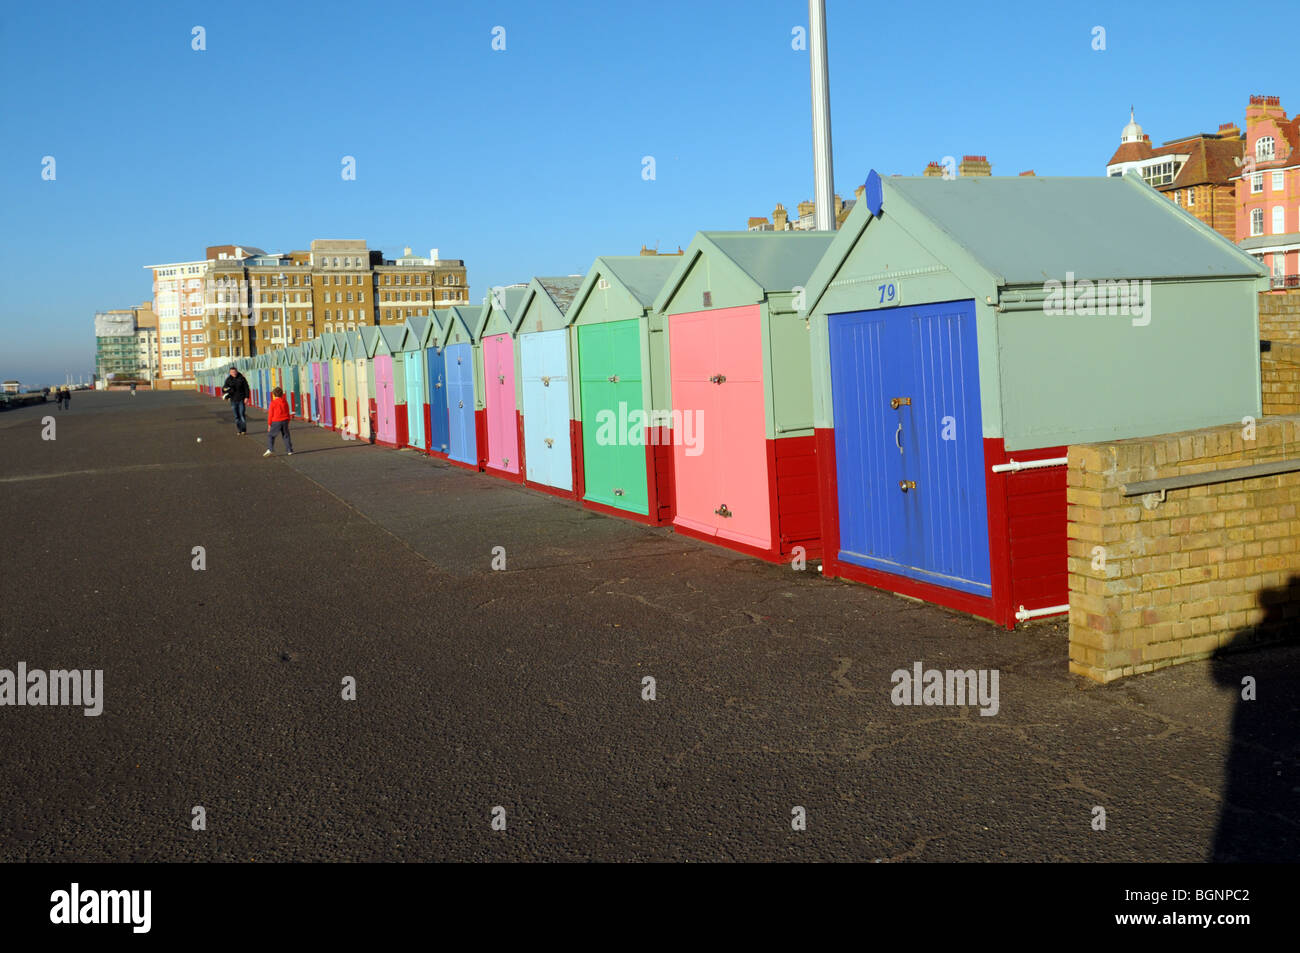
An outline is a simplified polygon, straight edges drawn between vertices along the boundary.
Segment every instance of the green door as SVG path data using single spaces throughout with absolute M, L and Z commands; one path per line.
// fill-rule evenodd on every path
M 645 439 L 647 423 L 643 398 L 639 318 L 617 322 L 580 326 L 578 332 L 585 496 L 586 500 L 649 516 Z

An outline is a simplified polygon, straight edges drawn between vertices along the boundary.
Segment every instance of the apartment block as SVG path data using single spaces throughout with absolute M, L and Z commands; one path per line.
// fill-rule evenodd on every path
M 1236 203 L 1236 239 L 1241 247 L 1260 260 L 1270 269 L 1273 289 L 1300 289 L 1300 114 L 1289 119 L 1277 96 L 1256 95 L 1250 97 L 1246 113 L 1245 156 L 1239 173 L 1234 179 Z

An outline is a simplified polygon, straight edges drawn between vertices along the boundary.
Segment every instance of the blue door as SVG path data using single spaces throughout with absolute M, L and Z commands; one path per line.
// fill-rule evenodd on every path
M 840 532 L 840 560 L 975 594 L 991 596 L 991 582 L 977 344 L 973 300 L 830 315 L 830 352 Z
M 441 348 L 433 347 L 427 349 L 427 374 L 430 410 L 430 429 L 428 449 L 432 452 L 449 453 L 448 389 L 445 371 L 444 355 Z
M 448 388 L 449 430 L 450 458 L 472 466 L 477 466 L 477 449 L 475 427 L 474 372 L 472 351 L 469 342 L 448 346 L 445 351 L 445 366 Z
M 427 398 L 425 393 L 424 378 L 425 363 L 424 350 L 403 352 L 405 372 L 408 436 L 408 443 L 423 450 L 428 450 L 424 433 L 424 410 Z
M 569 431 L 570 416 L 567 330 L 560 329 L 520 335 L 521 353 L 526 474 L 529 481 L 568 490 L 573 487 Z

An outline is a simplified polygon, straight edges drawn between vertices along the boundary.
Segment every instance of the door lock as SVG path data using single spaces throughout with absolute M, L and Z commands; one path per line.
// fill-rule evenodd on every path
M 458 401 L 458 408 L 463 408 L 464 406 L 463 401 Z
M 550 381 L 550 376 L 544 376 L 540 378 L 543 385 L 549 387 Z
M 615 374 L 608 377 L 608 381 L 615 383 L 619 382 L 619 376 Z
M 733 514 L 724 502 L 719 508 L 714 511 L 715 514 L 725 518 L 729 518 L 733 516 Z
M 545 443 L 548 448 L 553 448 L 553 438 L 545 438 Z
M 912 480 L 899 480 L 899 486 L 900 490 L 905 493 L 911 490 L 915 490 L 917 486 L 916 482 Z
M 910 406 L 912 402 L 910 397 L 896 397 L 891 399 L 890 403 L 891 409 L 897 409 L 902 406 Z
M 439 382 L 435 384 L 435 389 L 440 389 L 442 386 L 442 384 L 443 383 Z
M 504 375 L 498 375 L 498 377 L 499 383 L 504 384 Z
M 714 374 L 709 379 L 710 383 L 721 384 L 726 381 L 726 376 L 721 374 Z
M 613 488 L 613 495 L 622 497 L 625 493 L 624 489 L 620 488 Z

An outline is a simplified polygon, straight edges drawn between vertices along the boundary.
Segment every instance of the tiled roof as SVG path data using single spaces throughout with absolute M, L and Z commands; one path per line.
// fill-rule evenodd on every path
M 547 293 L 562 316 L 566 314 L 584 279 L 584 276 L 561 276 L 557 277 L 537 278 L 538 282 Z

